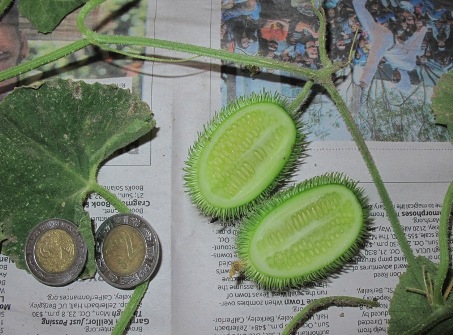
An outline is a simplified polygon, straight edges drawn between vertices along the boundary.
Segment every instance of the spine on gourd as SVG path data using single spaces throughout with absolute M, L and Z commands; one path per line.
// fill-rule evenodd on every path
M 237 99 L 224 108 L 206 125 L 189 151 L 189 155 L 184 170 L 184 181 L 185 187 L 192 201 L 204 214 L 222 219 L 234 219 L 242 216 L 255 205 L 267 197 L 291 172 L 305 149 L 305 136 L 303 132 L 303 125 L 295 113 L 290 112 L 286 100 L 277 94 L 261 93 Z
M 319 279 L 340 268 L 358 251 L 367 233 L 369 225 L 369 217 L 367 201 L 362 192 L 355 182 L 338 173 L 330 173 L 307 180 L 278 193 L 268 200 L 257 206 L 244 220 L 240 225 L 236 243 L 239 260 L 236 264 L 246 278 L 256 282 L 266 289 L 279 290 L 299 287 L 308 282 Z

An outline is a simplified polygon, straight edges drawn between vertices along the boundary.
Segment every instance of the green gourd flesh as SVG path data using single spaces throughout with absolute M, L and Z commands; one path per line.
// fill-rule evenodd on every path
M 322 278 L 332 271 L 339 268 L 357 252 L 367 230 L 368 212 L 366 201 L 356 183 L 339 174 L 326 174 L 303 182 L 277 194 L 267 201 L 256 207 L 240 226 L 237 239 L 237 248 L 243 272 L 247 278 L 256 282 L 265 288 L 277 290 L 300 286 L 307 282 Z
M 304 149 L 303 141 L 305 137 L 301 131 L 301 124 L 297 117 L 288 112 L 285 100 L 278 96 L 264 93 L 252 95 L 248 98 L 241 98 L 230 104 L 214 117 L 199 136 L 194 145 L 190 148 L 189 157 L 186 163 L 184 180 L 187 191 L 192 200 L 204 214 L 224 219 L 236 218 L 241 216 L 257 203 L 268 196 L 272 189 L 291 171 Z

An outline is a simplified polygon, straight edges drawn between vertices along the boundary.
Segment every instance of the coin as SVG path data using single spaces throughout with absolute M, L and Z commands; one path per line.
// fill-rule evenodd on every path
M 146 220 L 139 216 L 134 214 L 117 214 L 104 221 L 96 231 L 95 240 L 95 253 L 97 269 L 99 273 L 106 282 L 115 287 L 123 289 L 130 289 L 149 279 L 156 269 L 159 260 L 160 252 L 160 246 L 157 234 Z
M 86 244 L 76 226 L 72 223 L 66 220 L 58 218 L 54 218 L 39 223 L 30 233 L 27 239 L 25 247 L 25 259 L 29 270 L 36 279 L 44 284 L 52 286 L 63 286 L 75 280 L 81 272 L 85 264 L 87 256 L 87 249 Z

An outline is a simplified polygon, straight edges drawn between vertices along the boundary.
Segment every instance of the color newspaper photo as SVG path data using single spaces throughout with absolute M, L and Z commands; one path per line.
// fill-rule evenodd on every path
M 362 133 L 368 141 L 449 141 L 447 130 L 432 125 L 433 121 L 430 105 L 433 87 L 441 75 L 453 67 L 453 34 L 451 30 L 453 23 L 453 4 L 447 1 L 425 0 L 400 1 L 396 0 L 328 0 L 323 3 L 328 22 L 329 57 L 334 62 L 346 62 L 350 61 L 351 65 L 338 74 L 338 89 L 348 102 Z M 222 0 L 221 43 L 222 48 L 231 52 L 262 56 L 315 69 L 319 68 L 318 35 L 319 22 L 313 11 L 311 0 L 272 0 L 268 1 L 246 0 Z M 223 64 L 223 98 L 225 103 L 239 96 L 262 90 L 277 91 L 289 99 L 295 98 L 299 90 L 296 80 L 277 70 L 240 68 Z M 350 140 L 349 135 L 340 117 L 335 112 L 331 102 L 314 88 L 312 103 L 303 118 L 313 131 L 310 137 L 314 140 Z

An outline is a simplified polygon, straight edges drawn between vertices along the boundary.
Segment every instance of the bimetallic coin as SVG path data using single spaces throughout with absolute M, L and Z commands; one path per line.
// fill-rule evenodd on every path
M 149 279 L 155 270 L 159 260 L 160 250 L 160 246 L 157 234 L 146 220 L 139 216 L 134 214 L 118 214 L 109 218 L 100 225 L 96 232 L 95 239 L 95 253 L 97 269 L 99 273 L 107 283 L 115 287 L 123 289 L 130 289 Z
M 47 285 L 54 286 L 62 286 L 68 284 L 76 279 L 85 265 L 87 256 L 87 248 L 84 240 L 74 224 L 64 219 L 55 218 L 44 221 L 37 225 L 30 233 L 27 239 L 25 247 L 25 259 L 30 272 L 39 281 Z

